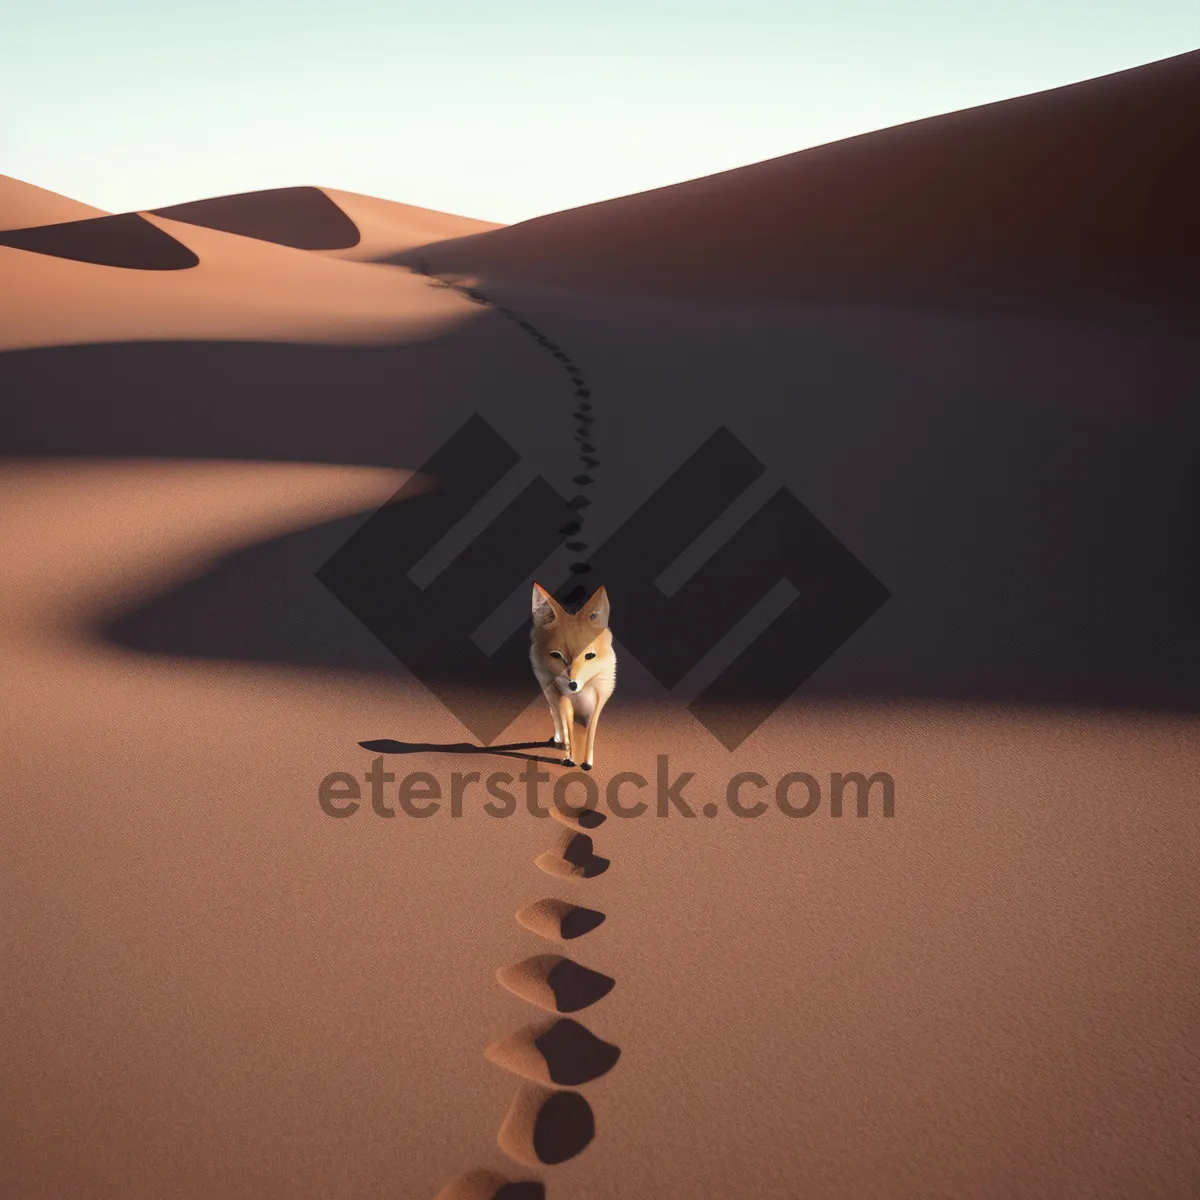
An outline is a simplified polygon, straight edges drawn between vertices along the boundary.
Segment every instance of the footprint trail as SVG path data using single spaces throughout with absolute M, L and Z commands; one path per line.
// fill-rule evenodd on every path
M 537 1169 L 565 1162 L 583 1152 L 596 1136 L 595 1117 L 587 1100 L 577 1090 L 606 1074 L 617 1064 L 621 1049 L 596 1036 L 580 1022 L 564 1014 L 578 1013 L 600 1002 L 615 987 L 614 979 L 559 954 L 540 954 L 500 968 L 496 981 L 519 998 L 553 1015 L 512 1032 L 486 1047 L 484 1058 L 523 1081 L 497 1133 L 497 1145 L 516 1163 Z M 557 598 L 566 605 L 579 605 L 590 593 L 585 577 L 592 572 L 584 529 L 597 467 L 592 392 L 580 367 L 556 343 L 519 314 L 475 288 L 439 277 L 425 261 L 413 267 L 434 286 L 451 288 L 470 301 L 503 315 L 556 361 L 569 379 L 573 408 L 570 412 L 581 470 L 571 480 L 579 490 L 568 502 L 575 515 L 559 532 L 570 539 L 565 546 L 576 556 L 570 565 L 571 579 Z M 596 854 L 590 832 L 605 821 L 605 815 L 586 809 L 570 817 L 554 810 L 552 814 L 566 827 L 556 842 L 534 860 L 541 871 L 564 880 L 587 881 L 607 871 L 611 861 Z M 606 920 L 605 913 L 551 896 L 529 904 L 515 913 L 516 922 L 529 932 L 550 942 L 574 941 L 590 934 Z M 476 1169 L 451 1181 L 435 1200 L 541 1200 L 546 1189 L 540 1181 L 510 1181 L 490 1170 Z
M 570 415 L 575 424 L 574 439 L 578 447 L 578 459 L 583 469 L 570 480 L 578 490 L 567 502 L 576 515 L 558 531 L 571 539 L 565 545 L 576 557 L 569 565 L 572 581 L 557 598 L 562 603 L 573 606 L 582 602 L 589 593 L 585 578 L 593 570 L 586 553 L 593 547 L 584 537 L 587 510 L 593 503 L 589 488 L 595 483 L 595 471 L 601 465 L 594 442 L 594 416 L 593 395 L 581 368 L 566 352 L 535 326 L 509 307 L 490 298 L 477 288 L 458 283 L 437 275 L 425 261 L 415 263 L 412 269 L 430 280 L 434 286 L 452 289 L 471 302 L 495 312 L 509 320 L 556 361 L 568 378 L 574 408 Z

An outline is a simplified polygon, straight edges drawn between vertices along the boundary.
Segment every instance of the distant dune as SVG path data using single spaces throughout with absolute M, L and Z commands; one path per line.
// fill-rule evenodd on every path
M 299 187 L 223 196 L 146 212 L 93 216 L 87 205 L 77 205 L 76 219 L 51 224 L 41 218 L 69 211 L 74 202 L 15 180 L 2 180 L 0 203 L 13 199 L 7 210 L 37 219 L 32 226 L 0 231 L 0 269 L 14 285 L 0 294 L 0 350 L 77 342 L 158 340 L 167 338 L 345 342 L 406 341 L 466 315 L 471 307 L 450 291 L 431 289 L 423 280 L 372 261 L 439 239 L 495 229 L 494 224 L 347 192 Z M 34 205 L 40 196 L 62 204 Z
M 541 217 L 508 228 L 423 249 L 435 269 L 606 291 L 789 303 L 832 301 L 939 304 L 1138 300 L 1194 303 L 1200 294 L 1200 57 L 1199 51 L 1077 84 L 887 129 L 697 180 Z
M 343 249 L 355 246 L 361 240 L 357 226 L 324 192 L 314 187 L 293 187 L 222 196 L 152 210 L 156 215 L 200 226 L 307 250 Z
M 106 215 L 103 210 L 37 186 L 0 174 L 0 230 L 61 223 Z
M 217 197 L 153 210 L 156 215 L 301 249 L 334 252 L 341 258 L 370 258 L 403 251 L 434 241 L 465 236 L 499 228 L 494 224 L 348 192 L 308 186 L 276 189 Z
M 339 343 L 405 342 L 467 317 L 472 307 L 451 291 L 433 289 L 410 273 L 374 264 L 343 261 L 269 242 L 193 226 L 151 215 L 128 214 L 63 226 L 0 235 L 0 241 L 92 241 L 82 248 L 92 251 L 92 261 L 76 261 L 83 253 L 64 255 L 47 244 L 40 253 L 0 244 L 0 274 L 9 286 L 0 290 L 0 349 L 102 342 L 140 342 L 169 339 Z M 99 251 L 116 249 L 127 255 L 119 264 L 98 265 Z M 102 237 L 108 222 L 127 225 L 126 240 Z M 127 269 L 170 265 L 167 258 L 189 270 Z M 135 243 L 128 229 L 140 230 Z
M 330 188 L 322 188 L 324 192 L 354 221 L 362 238 L 356 246 L 333 252 L 340 257 L 364 259 L 378 258 L 386 254 L 401 252 L 444 239 L 463 237 L 498 229 L 503 227 L 495 223 Z

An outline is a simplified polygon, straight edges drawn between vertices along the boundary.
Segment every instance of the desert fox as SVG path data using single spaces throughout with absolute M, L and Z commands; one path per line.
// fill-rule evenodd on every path
M 548 592 L 535 582 L 532 597 L 531 659 L 533 670 L 550 708 L 554 724 L 553 744 L 565 749 L 564 766 L 574 766 L 578 758 L 584 771 L 593 769 L 595 736 L 601 711 L 616 687 L 616 659 L 609 624 L 610 605 L 605 589 L 601 586 L 574 615 L 567 612 Z M 575 731 L 577 717 L 586 725 L 586 740 Z

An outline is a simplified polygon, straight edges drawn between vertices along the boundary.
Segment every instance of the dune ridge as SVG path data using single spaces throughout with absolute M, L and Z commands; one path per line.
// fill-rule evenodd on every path
M 104 210 L 27 182 L 0 173 L 0 230 L 17 229 L 43 225 L 50 225 L 108 215 Z
M 155 209 L 152 214 L 207 228 L 352 260 L 369 261 L 449 238 L 463 237 L 503 227 L 497 224 L 343 190 L 313 186 L 298 186 L 219 196 Z
M 368 263 L 348 262 L 265 241 L 193 226 L 152 215 L 129 217 L 198 260 L 189 270 L 126 270 L 0 245 L 0 271 L 12 285 L 0 291 L 0 350 L 69 345 L 183 339 L 365 344 L 409 341 L 468 318 L 472 308 L 453 291 L 433 289 L 410 273 Z
M 359 230 L 360 240 L 355 246 L 323 252 L 339 257 L 368 261 L 450 238 L 461 237 L 503 228 L 501 224 L 324 186 L 321 191 L 338 205 Z
M 1196 162 L 1200 155 L 1200 50 L 1087 81 L 885 129 L 688 182 L 535 218 L 506 228 L 424 247 L 419 255 L 438 271 L 533 282 L 576 289 L 704 299 L 803 304 L 820 301 L 1008 306 L 1073 300 L 1087 304 L 1197 304 L 1200 255 Z M 411 251 L 390 261 L 412 262 Z
M 213 197 L 151 210 L 157 216 L 305 250 L 334 250 L 352 248 L 361 240 L 358 228 L 340 206 L 318 188 L 309 185 Z
M 56 345 L 180 338 L 372 343 L 423 336 L 449 319 L 463 318 L 478 300 L 455 288 L 431 289 L 426 282 L 373 261 L 385 250 L 417 247 L 438 236 L 496 227 L 486 223 L 350 193 L 329 194 L 312 186 L 220 197 L 154 210 L 95 216 L 51 223 L 41 218 L 64 211 L 51 203 L 32 205 L 42 190 L 0 176 L 0 214 L 10 210 L 36 223 L 0 232 L 0 269 L 14 285 L 0 294 L 0 350 Z

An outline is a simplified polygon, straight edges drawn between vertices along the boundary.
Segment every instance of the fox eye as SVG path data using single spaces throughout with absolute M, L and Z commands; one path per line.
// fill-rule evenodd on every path
M 585 654 L 585 659 L 594 659 L 596 656 L 595 652 L 589 652 Z
M 556 650 L 551 652 L 551 656 L 557 658 L 561 661 L 566 662 L 564 655 Z

